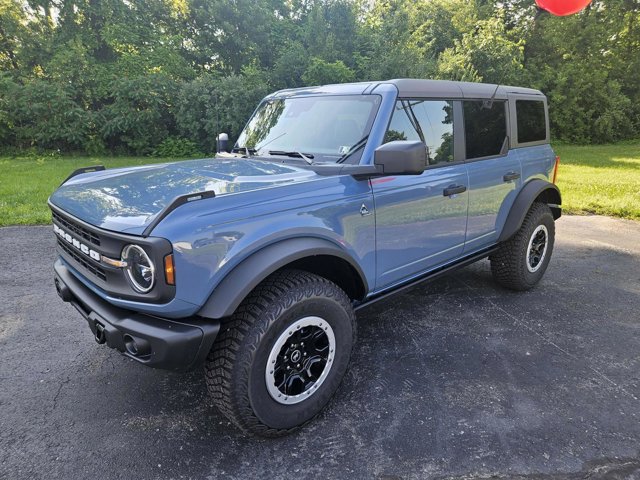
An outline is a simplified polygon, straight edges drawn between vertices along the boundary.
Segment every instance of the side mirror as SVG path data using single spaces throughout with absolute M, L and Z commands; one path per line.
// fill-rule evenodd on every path
M 224 133 L 220 133 L 217 138 L 217 153 L 225 152 L 227 151 L 228 143 L 228 138 L 229 140 L 228 134 Z
M 374 155 L 374 163 L 380 173 L 387 175 L 391 174 L 396 175 L 419 175 L 423 173 L 427 164 L 426 147 L 424 143 L 419 141 L 393 141 L 382 145 L 375 150 Z

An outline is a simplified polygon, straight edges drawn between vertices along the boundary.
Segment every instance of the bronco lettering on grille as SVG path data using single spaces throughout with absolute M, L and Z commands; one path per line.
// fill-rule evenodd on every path
M 54 224 L 54 232 L 63 239 L 67 242 L 72 245 L 78 250 L 84 254 L 97 261 L 100 262 L 102 256 L 98 252 L 90 248 L 66 232 L 61 228 Z

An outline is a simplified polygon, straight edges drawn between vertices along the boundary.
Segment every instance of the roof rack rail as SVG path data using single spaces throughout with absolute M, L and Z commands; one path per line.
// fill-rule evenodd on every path
M 191 193 L 175 197 L 170 203 L 161 210 L 149 225 L 145 229 L 141 235 L 145 237 L 148 237 L 156 226 L 175 209 L 187 203 L 204 199 L 215 197 L 215 192 L 211 190 L 207 191 L 203 191 L 198 193 Z

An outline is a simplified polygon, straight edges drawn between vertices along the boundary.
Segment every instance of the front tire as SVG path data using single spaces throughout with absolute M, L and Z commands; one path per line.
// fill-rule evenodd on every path
M 206 382 L 209 392 L 218 408 L 236 425 L 245 432 L 262 436 L 273 437 L 289 433 L 308 422 L 320 412 L 334 394 L 346 372 L 355 338 L 355 315 L 349 298 L 337 285 L 319 276 L 298 270 L 284 270 L 273 275 L 259 285 L 243 302 L 224 325 L 205 363 Z
M 496 253 L 490 256 L 491 270 L 494 278 L 498 283 L 507 288 L 518 291 L 529 290 L 537 284 L 545 273 L 553 251 L 555 236 L 555 225 L 552 213 L 547 204 L 536 202 L 532 206 L 526 216 L 521 227 L 515 235 L 501 245 Z

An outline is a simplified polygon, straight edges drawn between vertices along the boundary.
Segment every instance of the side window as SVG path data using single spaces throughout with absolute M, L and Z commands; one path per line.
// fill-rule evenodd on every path
M 546 124 L 544 102 L 540 101 L 520 100 L 516 100 L 517 131 L 518 143 L 523 143 L 546 140 Z
M 487 102 L 481 101 L 463 101 L 466 153 L 466 159 L 471 159 L 499 155 L 501 152 L 507 135 L 505 110 L 506 106 L 504 101 L 494 101 L 489 109 Z
M 433 165 L 453 162 L 453 103 L 449 101 L 427 100 L 399 100 L 396 104 L 388 130 L 385 136 L 384 143 L 396 140 L 404 140 L 423 141 L 426 146 L 428 165 Z

